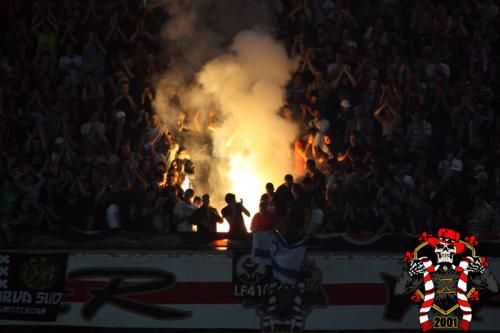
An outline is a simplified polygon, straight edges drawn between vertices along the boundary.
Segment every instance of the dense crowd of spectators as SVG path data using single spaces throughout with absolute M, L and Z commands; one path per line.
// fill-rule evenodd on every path
M 0 1 L 2 29 L 0 71 L 0 176 L 2 180 L 0 215 L 3 239 L 11 240 L 14 234 L 27 230 L 50 231 L 60 230 L 149 229 L 166 230 L 169 221 L 163 221 L 163 209 L 172 211 L 177 199 L 167 207 L 165 203 L 177 190 L 177 168 L 191 168 L 185 162 L 186 150 L 178 147 L 172 155 L 167 147 L 174 146 L 173 138 L 165 133 L 164 126 L 152 107 L 153 87 L 158 75 L 166 68 L 167 63 L 157 56 L 161 53 L 159 32 L 165 21 L 165 13 L 158 2 L 149 1 L 146 8 L 143 1 L 41 1 Z M 175 160 L 175 166 L 167 179 L 165 172 Z M 167 185 L 160 197 L 158 181 Z
M 296 174 L 305 173 L 313 179 L 313 191 L 320 193 L 326 228 L 333 231 L 357 233 L 372 233 L 380 230 L 419 233 L 447 227 L 484 237 L 499 233 L 500 223 L 500 116 L 496 109 L 499 100 L 498 53 L 499 22 L 497 2 L 472 0 L 456 1 L 306 1 L 275 1 L 275 20 L 280 38 L 288 45 L 291 54 L 300 56 L 302 63 L 287 88 L 287 104 L 282 111 L 285 117 L 299 119 L 305 135 L 295 142 Z
M 500 116 L 495 108 L 499 99 L 498 61 L 499 6 L 492 0 L 425 1 L 415 0 L 346 1 L 316 0 L 269 0 L 275 36 L 284 43 L 291 57 L 301 60 L 287 87 L 284 106 L 278 111 L 284 118 L 301 126 L 301 134 L 293 144 L 295 168 L 276 189 L 268 183 L 258 212 L 252 223 L 252 230 L 280 230 L 291 238 L 319 231 L 367 234 L 384 231 L 420 233 L 445 226 L 483 237 L 500 232 Z M 0 217 L 2 240 L 10 241 L 16 232 L 70 230 L 155 230 L 159 232 L 188 232 L 195 223 L 199 233 L 212 236 L 223 217 L 210 205 L 210 197 L 191 189 L 190 177 L 196 170 L 182 141 L 183 126 L 192 116 L 181 112 L 177 131 L 169 131 L 153 107 L 157 77 L 167 70 L 172 61 L 163 55 L 160 33 L 167 16 L 158 1 L 70 1 L 42 0 L 30 2 L 0 0 L 2 36 L 0 43 Z M 242 214 L 250 215 L 244 206 L 228 193 L 222 215 L 232 225 L 231 233 L 234 238 L 245 237 Z M 210 129 L 213 111 L 202 126 Z

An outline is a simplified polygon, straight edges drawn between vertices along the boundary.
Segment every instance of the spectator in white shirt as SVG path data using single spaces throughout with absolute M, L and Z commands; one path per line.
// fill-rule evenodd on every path
M 99 120 L 100 116 L 100 112 L 94 112 L 91 116 L 90 120 L 82 125 L 80 131 L 81 129 L 81 134 L 83 139 L 87 142 L 92 144 L 96 144 L 98 145 L 104 143 L 108 144 L 108 141 L 105 135 L 106 133 L 106 128 L 104 124 Z
M 177 232 L 192 232 L 191 224 L 189 224 L 189 219 L 194 211 L 198 208 L 193 202 L 194 192 L 192 189 L 187 189 L 184 194 L 184 200 L 179 200 L 175 205 L 173 211 L 173 221 L 177 228 Z
M 309 127 L 314 136 L 312 144 L 315 150 L 330 151 L 325 142 L 325 136 L 330 129 L 330 122 L 326 119 L 321 117 L 319 109 L 312 112 L 314 119 L 309 122 Z

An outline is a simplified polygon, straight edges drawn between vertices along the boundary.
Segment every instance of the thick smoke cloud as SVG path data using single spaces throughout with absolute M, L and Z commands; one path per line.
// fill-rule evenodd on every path
M 201 124 L 206 119 L 208 110 L 216 110 L 221 121 L 217 128 L 201 141 L 185 143 L 196 165 L 210 164 L 209 185 L 212 196 L 219 203 L 225 192 L 233 192 L 244 199 L 251 212 L 257 209 L 259 197 L 267 181 L 280 182 L 285 174 L 292 170 L 290 146 L 297 132 L 295 126 L 281 118 L 276 112 L 282 104 L 283 89 L 293 70 L 293 63 L 288 57 L 283 46 L 274 40 L 265 28 L 270 15 L 261 1 L 173 1 L 164 3 L 171 17 L 164 30 L 170 54 L 175 56 L 176 61 L 164 75 L 157 86 L 156 108 L 171 129 L 177 127 L 178 113 L 198 114 Z M 172 96 L 177 96 L 178 102 L 172 103 Z
M 164 26 L 163 31 L 166 47 L 169 57 L 174 57 L 174 64 L 168 74 L 175 72 L 179 79 L 186 83 L 190 81 L 199 70 L 204 65 L 210 60 L 225 52 L 235 36 L 241 31 L 255 28 L 266 27 L 270 19 L 267 1 L 257 0 L 248 1 L 244 0 L 163 0 L 162 3 L 170 17 Z
M 227 169 L 220 164 L 218 170 L 230 175 L 232 184 L 225 184 L 225 190 L 244 191 L 248 193 L 236 193 L 241 196 L 251 195 L 250 204 L 258 205 L 258 195 L 262 192 L 266 181 L 280 182 L 284 175 L 291 170 L 290 145 L 296 134 L 295 126 L 281 118 L 276 112 L 282 104 L 282 89 L 289 78 L 292 69 L 292 65 L 286 54 L 284 48 L 267 35 L 252 31 L 244 31 L 237 35 L 231 48 L 231 53 L 223 55 L 210 62 L 202 69 L 197 78 L 205 95 L 209 95 L 211 99 L 222 112 L 225 120 L 222 126 L 213 133 L 214 150 L 215 156 L 231 159 Z

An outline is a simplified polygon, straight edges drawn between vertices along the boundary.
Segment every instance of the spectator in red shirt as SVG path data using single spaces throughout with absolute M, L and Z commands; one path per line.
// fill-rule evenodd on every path
M 265 201 L 261 201 L 259 205 L 259 212 L 255 214 L 252 220 L 250 228 L 251 232 L 262 231 L 273 231 L 279 226 L 280 222 L 280 217 L 275 211 L 274 202 L 266 203 Z

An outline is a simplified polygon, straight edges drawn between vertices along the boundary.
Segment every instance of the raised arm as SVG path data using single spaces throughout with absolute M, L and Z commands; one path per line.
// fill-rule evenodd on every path
M 243 200 L 241 200 L 240 203 L 241 210 L 246 216 L 250 217 L 250 213 L 243 205 Z
M 378 117 L 384 109 L 385 107 L 386 109 L 386 105 L 385 103 L 383 104 L 376 109 L 373 113 L 374 118 L 375 117 Z
M 40 31 L 38 31 L 40 27 L 44 22 L 45 24 L 45 20 L 40 20 L 39 22 L 34 25 L 31 29 L 32 30 L 30 30 L 33 35 L 35 35 Z
M 353 88 L 356 88 L 357 84 L 357 81 L 351 73 L 350 69 L 347 69 L 347 67 L 344 67 L 344 72 L 347 76 L 350 81 Z
M 306 54 L 306 56 L 304 60 L 307 67 L 312 74 L 316 76 L 316 74 L 320 71 L 311 63 L 310 59 L 310 56 L 313 51 L 312 49 L 309 49 Z M 309 51 L 310 50 L 312 51 Z
M 334 80 L 332 81 L 331 86 L 333 90 L 337 90 L 338 84 L 339 84 L 342 77 L 344 73 L 343 69 L 340 69 L 338 73 Z

